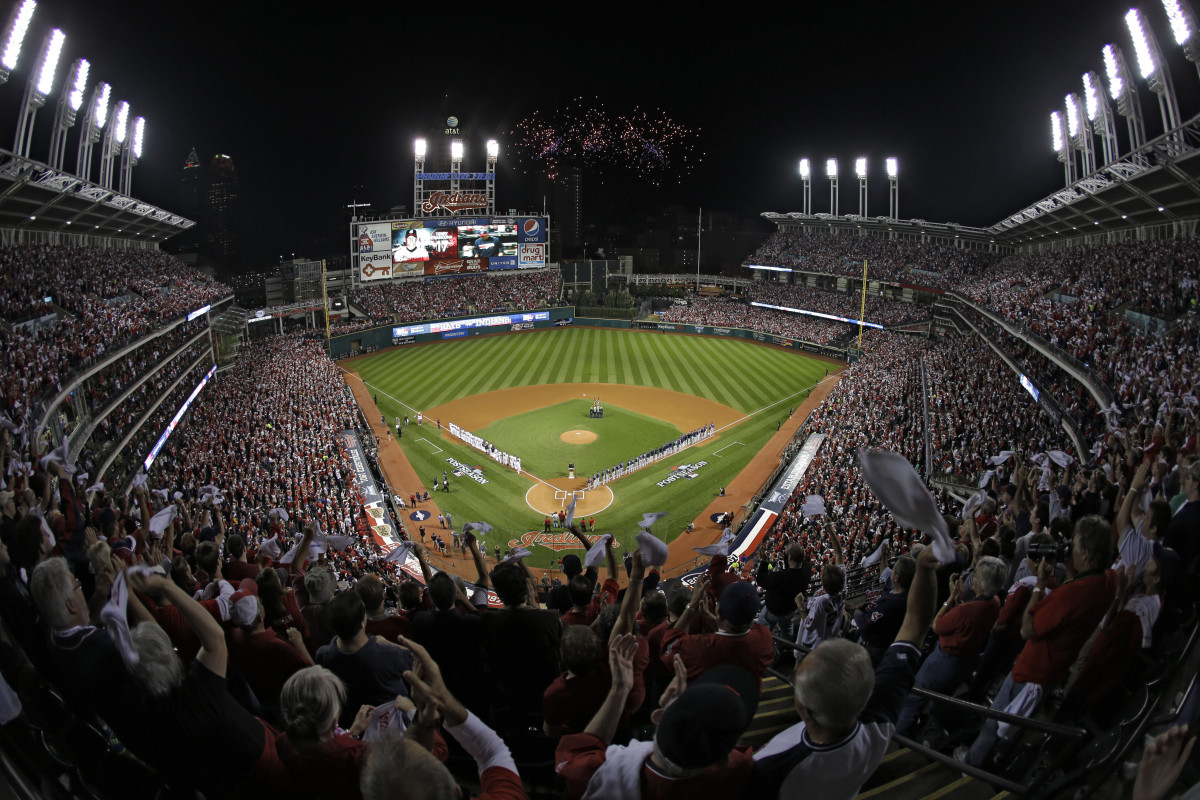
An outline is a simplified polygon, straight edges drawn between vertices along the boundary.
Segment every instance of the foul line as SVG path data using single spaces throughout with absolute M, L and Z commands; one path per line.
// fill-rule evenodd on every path
M 712 455 L 716 457 L 725 458 L 719 455 L 724 449 L 728 449 L 734 446 L 745 446 L 745 444 L 739 441 L 737 442 L 732 442 L 728 445 L 716 451 L 714 451 Z
M 346 369 L 341 365 L 336 362 L 333 363 L 347 375 L 357 379 L 366 387 L 370 388 L 373 393 L 382 393 L 386 397 L 401 406 L 408 409 L 415 414 L 420 413 L 418 410 L 401 401 L 393 396 L 368 383 L 357 374 Z
M 443 450 L 431 441 L 426 438 L 422 437 L 415 440 L 418 441 L 423 441 L 427 442 L 430 446 L 434 448 L 435 454 L 444 452 Z
M 832 373 L 821 380 L 806 388 L 800 390 L 773 403 L 751 412 L 740 418 L 730 423 L 715 430 L 714 435 L 726 429 L 731 428 L 761 413 L 796 397 L 805 392 L 809 392 L 828 380 L 840 376 L 844 370 L 839 370 L 838 372 Z

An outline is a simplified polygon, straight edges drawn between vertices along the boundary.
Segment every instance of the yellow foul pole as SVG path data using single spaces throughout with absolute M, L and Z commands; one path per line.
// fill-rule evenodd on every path
M 861 353 L 862 347 L 863 321 L 865 318 L 865 306 L 867 283 L 867 261 L 864 259 L 863 269 L 862 288 L 859 325 L 858 348 Z
M 325 321 L 325 330 L 327 345 L 330 339 L 329 311 L 326 284 L 326 261 L 323 259 L 321 263 L 321 281 L 323 306 Z

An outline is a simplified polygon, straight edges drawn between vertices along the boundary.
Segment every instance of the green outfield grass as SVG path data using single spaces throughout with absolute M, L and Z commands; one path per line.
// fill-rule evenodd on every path
M 636 521 L 647 511 L 670 512 L 654 532 L 668 542 L 696 517 L 768 441 L 790 409 L 800 405 L 808 389 L 824 378 L 828 364 L 794 352 L 738 340 L 592 328 L 567 329 L 491 337 L 475 337 L 438 344 L 396 348 L 352 364 L 370 387 L 388 421 L 464 397 L 510 387 L 562 383 L 617 383 L 668 389 L 720 402 L 749 416 L 745 420 L 681 454 L 613 483 L 614 505 L 596 516 L 596 530 L 613 530 L 622 544 L 632 544 Z M 580 400 L 577 414 L 568 402 L 501 420 L 476 433 L 522 457 L 525 469 L 551 477 L 564 474 L 567 462 L 574 460 L 581 476 L 678 437 L 676 426 L 606 405 L 606 419 L 591 421 L 586 412 L 590 401 Z M 466 478 L 451 478 L 451 492 L 436 495 L 439 506 L 452 512 L 456 529 L 466 521 L 485 520 L 495 527 L 486 544 L 505 548 L 523 532 L 541 528 L 542 517 L 524 502 L 530 481 L 428 425 L 410 425 L 400 443 L 427 490 L 443 470 L 454 471 L 448 459 L 483 468 L 486 486 Z M 580 446 L 557 441 L 558 434 L 571 429 L 594 430 L 600 437 L 594 445 L 597 461 Z M 656 484 L 671 475 L 671 466 L 707 461 L 692 480 L 679 480 L 662 488 Z M 545 566 L 561 553 L 538 547 L 530 563 Z M 417 487 L 392 487 L 406 497 Z M 436 518 L 424 523 L 428 531 L 437 528 Z M 624 418 L 631 424 L 609 425 Z

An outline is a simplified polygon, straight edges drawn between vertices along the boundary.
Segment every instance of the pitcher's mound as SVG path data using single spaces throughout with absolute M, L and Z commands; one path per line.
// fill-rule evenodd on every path
M 609 507 L 613 500 L 613 493 L 609 487 L 601 486 L 591 490 L 585 490 L 586 479 L 554 478 L 544 483 L 536 483 L 527 491 L 526 502 L 537 513 L 545 515 L 556 513 L 569 505 L 572 497 L 576 497 L 576 518 L 596 514 Z
M 594 432 L 583 430 L 573 430 L 562 433 L 559 438 L 562 442 L 573 444 L 584 444 L 592 442 L 596 440 L 597 436 Z

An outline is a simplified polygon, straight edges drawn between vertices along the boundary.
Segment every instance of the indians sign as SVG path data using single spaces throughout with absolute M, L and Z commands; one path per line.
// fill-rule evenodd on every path
M 546 533 L 541 531 L 530 531 L 525 533 L 518 539 L 510 540 L 508 544 L 508 549 L 514 549 L 519 547 L 530 548 L 536 545 L 559 551 L 574 549 L 584 550 L 583 545 L 575 535 L 569 532 Z M 591 535 L 586 537 L 591 544 L 600 539 L 601 535 Z M 619 547 L 620 543 L 614 539 L 611 544 L 614 547 Z

